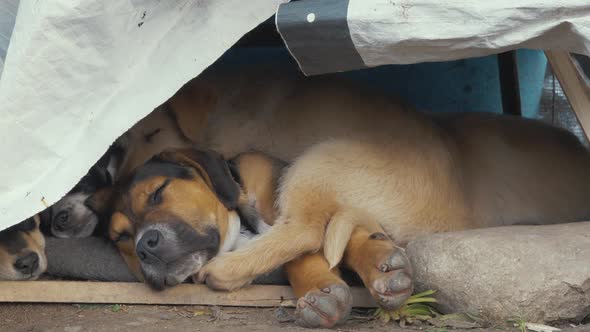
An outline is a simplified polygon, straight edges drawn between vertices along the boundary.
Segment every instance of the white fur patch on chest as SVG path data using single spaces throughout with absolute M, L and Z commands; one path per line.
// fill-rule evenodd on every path
M 220 253 L 231 251 L 236 249 L 236 245 L 240 237 L 240 232 L 241 224 L 240 219 L 236 211 L 231 211 L 228 215 L 228 226 L 224 241 L 222 246 L 220 249 Z
M 241 220 L 236 212 L 231 212 L 228 221 L 228 229 L 225 240 L 220 252 L 234 251 L 246 245 L 251 241 L 257 238 L 262 234 L 266 233 L 272 226 L 268 225 L 262 218 L 257 219 L 255 225 L 251 225 L 257 230 L 258 234 L 254 233 L 247 228 L 241 225 Z

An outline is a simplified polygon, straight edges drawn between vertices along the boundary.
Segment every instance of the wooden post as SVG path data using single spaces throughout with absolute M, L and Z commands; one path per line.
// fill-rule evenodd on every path
M 520 94 L 520 87 L 518 74 L 517 57 L 516 51 L 508 51 L 497 55 L 499 73 L 500 87 L 502 102 L 503 113 L 521 116 L 522 114 L 522 110 Z
M 556 77 L 559 81 L 564 92 L 587 138 L 590 138 L 590 86 L 585 75 L 576 65 L 572 57 L 568 52 L 562 51 L 546 51 L 545 53 Z

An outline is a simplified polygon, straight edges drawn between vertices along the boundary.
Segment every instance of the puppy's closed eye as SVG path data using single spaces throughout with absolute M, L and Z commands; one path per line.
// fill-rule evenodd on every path
M 154 192 L 152 192 L 148 198 L 148 203 L 151 205 L 157 205 L 161 203 L 162 201 L 162 194 L 167 185 L 169 184 L 171 180 L 167 179 L 168 180 L 164 181 L 162 185 L 157 188 Z

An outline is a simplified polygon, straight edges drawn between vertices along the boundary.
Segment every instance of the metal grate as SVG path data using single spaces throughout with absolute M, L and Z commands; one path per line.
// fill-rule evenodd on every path
M 545 75 L 543 91 L 540 106 L 538 117 L 542 120 L 557 126 L 568 129 L 578 137 L 578 138 L 585 146 L 590 147 L 590 143 L 586 139 L 583 131 L 557 79 L 554 75 L 549 64 Z

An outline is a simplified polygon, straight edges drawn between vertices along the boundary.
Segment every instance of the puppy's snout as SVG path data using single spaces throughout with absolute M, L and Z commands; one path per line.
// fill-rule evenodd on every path
M 37 270 L 39 266 L 39 257 L 36 253 L 32 252 L 18 258 L 14 264 L 14 268 L 21 273 L 27 275 L 33 274 Z
M 152 229 L 145 232 L 138 242 L 136 251 L 138 256 L 142 261 L 146 261 L 154 257 L 158 258 L 160 256 L 163 239 L 162 233 L 160 231 Z

